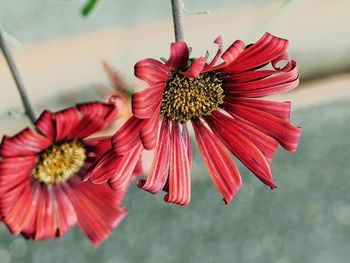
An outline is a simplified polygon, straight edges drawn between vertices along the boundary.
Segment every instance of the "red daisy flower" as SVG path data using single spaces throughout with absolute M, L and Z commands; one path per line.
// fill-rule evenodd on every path
M 106 127 L 115 117 L 119 110 L 114 105 L 94 102 L 78 105 L 56 113 L 45 110 L 35 124 L 35 129 L 26 128 L 13 137 L 4 136 L 0 148 L 0 155 L 2 159 L 0 163 L 0 210 L 2 219 L 13 234 L 21 234 L 28 238 L 37 240 L 48 239 L 62 236 L 76 223 L 95 245 L 101 242 L 108 237 L 112 230 L 127 214 L 127 209 L 119 208 L 126 191 L 113 191 L 105 184 L 96 185 L 80 180 L 88 177 L 88 170 L 95 161 L 111 148 L 110 137 L 87 138 Z
M 288 41 L 266 33 L 257 43 L 246 46 L 240 39 L 234 43 L 223 53 L 221 36 L 214 41 L 219 47 L 218 52 L 210 63 L 207 63 L 207 56 L 195 59 L 189 58 L 189 49 L 185 42 L 172 43 L 170 57 L 165 63 L 152 59 L 145 59 L 135 64 L 135 76 L 148 83 L 150 87 L 134 95 L 132 101 L 134 115 L 113 137 L 112 142 L 115 152 L 121 153 L 134 148 L 142 142 L 145 149 L 156 149 L 149 176 L 146 180 L 140 180 L 137 186 L 152 193 L 156 193 L 164 189 L 168 192 L 164 201 L 185 205 L 190 201 L 190 172 L 192 160 L 192 146 L 186 122 L 191 121 L 199 147 L 214 184 L 223 197 L 224 203 L 229 203 L 240 188 L 242 183 L 240 175 L 227 150 L 231 152 L 264 183 L 272 188 L 276 187 L 273 180 L 269 165 L 279 144 L 287 150 L 292 152 L 296 150 L 301 129 L 290 124 L 290 102 L 275 102 L 257 99 L 264 96 L 290 91 L 298 85 L 299 77 L 296 62 L 290 59 L 286 52 Z M 285 65 L 280 68 L 276 65 L 284 61 Z M 216 65 L 219 58 L 223 60 L 220 64 Z M 161 127 L 158 135 L 160 121 Z

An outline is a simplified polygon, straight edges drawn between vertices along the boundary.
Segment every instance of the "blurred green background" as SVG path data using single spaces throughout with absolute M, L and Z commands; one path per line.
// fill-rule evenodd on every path
M 227 44 L 236 38 L 255 41 L 266 30 L 291 40 L 291 54 L 299 61 L 302 83 L 296 92 L 276 99 L 292 100 L 295 106 L 292 118 L 294 124 L 304 127 L 298 152 L 291 154 L 279 149 L 271 166 L 278 188 L 272 192 L 236 161 L 245 184 L 230 205 L 224 206 L 208 175 L 197 148 L 195 148 L 192 176 L 192 201 L 186 208 L 163 203 L 161 194 L 153 196 L 132 186 L 124 204 L 129 210 L 129 215 L 114 232 L 110 238 L 98 248 L 93 247 L 76 227 L 60 240 L 37 242 L 27 241 L 19 236 L 11 236 L 4 225 L 0 224 L 0 263 L 21 262 L 29 263 L 84 262 L 128 263 L 141 262 L 230 262 L 289 263 L 300 262 L 331 263 L 348 262 L 350 257 L 350 179 L 350 138 L 350 35 L 348 11 L 350 4 L 347 0 L 324 1 L 320 0 L 300 0 L 296 1 L 266 0 L 235 1 L 231 0 L 185 0 L 186 8 L 191 14 L 186 15 L 186 35 L 198 54 L 203 50 L 211 48 L 211 39 L 222 33 Z M 11 41 L 26 83 L 39 108 L 58 109 L 79 101 L 100 99 L 99 89 L 111 90 L 102 71 L 97 71 L 103 58 L 111 61 L 133 85 L 133 65 L 139 58 L 168 56 L 169 42 L 173 40 L 171 23 L 170 0 L 103 0 L 90 17 L 82 18 L 79 13 L 85 1 L 75 0 L 0 0 L 0 23 L 15 40 Z M 2 96 L 0 103 L 0 135 L 13 134 L 28 124 L 21 112 L 21 106 L 4 63 L 0 57 L 0 89 Z M 115 44 L 110 32 L 121 32 Z M 210 11 L 211 15 L 195 15 L 202 11 Z

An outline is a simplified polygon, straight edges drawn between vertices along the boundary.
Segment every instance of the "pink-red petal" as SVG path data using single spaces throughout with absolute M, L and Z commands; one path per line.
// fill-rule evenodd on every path
M 9 157 L 21 157 L 25 156 L 36 155 L 51 145 L 51 141 L 47 138 L 43 136 L 29 128 L 27 128 L 22 131 L 16 135 L 12 137 L 4 136 L 0 148 L 0 157 L 4 158 Z
M 55 137 L 55 126 L 53 117 L 53 113 L 47 110 L 45 110 L 41 115 L 37 121 L 36 120 L 35 126 L 37 129 L 51 141 L 53 141 Z
M 210 175 L 214 184 L 223 197 L 224 203 L 228 204 L 239 190 L 242 184 L 241 177 L 237 169 L 230 156 L 226 151 L 221 143 L 217 137 L 213 134 L 199 121 L 192 121 L 197 141 L 204 160 L 208 169 Z
M 202 58 L 194 59 L 193 61 L 190 67 L 190 68 L 185 71 L 181 71 L 181 73 L 185 76 L 189 77 L 190 78 L 197 78 L 204 68 L 206 63 L 207 57 L 200 57 Z
M 282 55 L 286 50 L 288 46 L 288 41 L 284 39 L 276 37 L 266 32 L 261 39 L 254 44 L 250 46 L 240 53 L 239 57 L 234 60 L 229 66 L 224 69 L 225 72 L 240 72 L 260 67 L 268 63 Z
M 146 180 L 143 179 L 138 181 L 138 187 L 143 189 L 152 193 L 156 193 L 162 190 L 165 185 L 167 179 L 169 174 L 170 154 L 170 132 L 168 120 L 164 118 L 161 126 L 159 138 L 156 150 L 153 159 L 149 175 Z
M 240 105 L 225 103 L 224 107 L 230 114 L 253 127 L 254 127 L 274 138 L 287 150 L 292 152 L 296 151 L 298 143 L 301 133 L 301 128 L 293 126 L 288 122 L 277 117 L 271 114 L 252 108 Z
M 83 183 L 75 182 L 71 182 L 69 186 L 64 185 L 64 191 L 71 201 L 76 213 L 78 227 L 87 235 L 94 245 L 98 245 L 110 235 L 114 227 L 115 227 L 127 216 L 127 210 L 119 207 L 119 195 L 124 196 L 125 192 L 117 192 L 110 189 L 104 184 L 98 185 L 94 185 L 88 182 Z
M 151 118 L 151 117 L 156 110 L 159 105 L 160 105 L 162 98 L 162 94 L 165 87 L 165 83 L 163 82 L 158 84 L 157 84 L 150 87 L 144 90 L 133 95 L 132 100 L 132 107 L 133 113 L 136 118 L 144 119 Z
M 231 97 L 224 99 L 229 103 L 242 105 L 248 107 L 254 108 L 271 114 L 284 120 L 288 122 L 290 122 L 291 103 L 289 102 L 277 102 L 273 101 L 261 100 L 246 98 L 232 97 Z
M 140 79 L 146 82 L 150 85 L 153 85 L 161 82 L 165 82 L 168 77 L 170 70 L 169 66 L 165 65 L 158 61 L 154 59 L 148 58 L 150 59 L 146 59 L 142 60 L 135 64 L 134 71 L 135 76 Z
M 58 112 L 54 114 L 54 118 L 56 123 L 56 137 L 54 141 L 59 142 L 66 139 L 71 139 L 71 133 L 76 129 L 81 117 L 80 113 L 76 107 L 72 107 L 59 112 Z
M 212 126 L 217 128 L 220 127 L 221 129 L 228 130 L 235 129 L 235 131 L 246 137 L 248 139 L 263 153 L 268 162 L 271 162 L 278 147 L 279 143 L 275 140 L 269 136 L 260 131 L 237 119 L 234 119 L 223 114 L 218 111 L 214 111 L 211 117 L 205 118 Z
M 172 122 L 172 128 L 170 140 L 170 160 L 169 183 L 169 192 L 164 198 L 165 202 L 175 203 L 181 205 L 186 205 L 189 203 L 191 196 L 190 173 L 190 170 L 188 157 L 187 150 L 181 135 L 180 126 L 179 122 Z
M 189 57 L 189 50 L 187 44 L 184 42 L 176 42 L 171 44 L 171 49 L 170 56 L 166 63 L 167 66 L 172 69 L 180 70 L 184 70 L 187 65 Z
M 127 122 L 113 135 L 112 139 L 112 143 L 113 149 L 114 150 L 116 154 L 124 154 L 131 150 L 132 149 L 141 142 L 140 136 L 140 132 L 144 124 L 144 120 L 136 118 L 133 116 L 127 120 Z
M 157 141 L 158 132 L 160 115 L 160 104 L 157 109 L 153 112 L 153 116 L 149 119 L 145 121 L 140 133 L 140 137 L 144 147 L 147 150 L 151 150 L 155 148 Z
M 234 129 L 229 130 L 225 129 L 217 123 L 214 119 L 209 117 L 206 120 L 212 129 L 215 134 L 221 139 L 229 150 L 250 170 L 264 183 L 270 186 L 272 189 L 276 187 L 274 183 L 269 165 L 263 153 L 259 150 L 255 144 L 242 134 Z

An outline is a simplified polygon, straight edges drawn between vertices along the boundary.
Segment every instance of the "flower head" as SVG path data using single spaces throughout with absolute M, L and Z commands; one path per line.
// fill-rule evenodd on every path
M 272 188 L 276 188 L 269 165 L 279 144 L 289 151 L 296 151 L 301 129 L 290 124 L 290 102 L 275 102 L 258 99 L 265 96 L 289 91 L 298 86 L 299 78 L 296 61 L 290 59 L 287 53 L 288 41 L 267 33 L 257 42 L 248 46 L 238 39 L 223 53 L 221 36 L 214 41 L 219 48 L 211 62 L 207 62 L 208 55 L 200 58 L 190 58 L 188 45 L 183 42 L 172 43 L 170 57 L 165 63 L 152 59 L 145 59 L 135 64 L 135 76 L 151 85 L 132 97 L 133 116 L 113 137 L 112 143 L 115 151 L 121 153 L 134 148 L 141 143 L 145 149 L 155 149 L 155 154 L 148 179 L 138 181 L 138 186 L 152 193 L 167 190 L 165 201 L 185 205 L 190 201 L 190 172 L 192 161 L 192 148 L 187 123 L 192 124 L 199 147 L 211 177 L 216 187 L 223 197 L 225 203 L 229 203 L 240 188 L 242 183 L 241 177 L 228 152 L 232 153 L 263 182 Z M 277 66 L 284 62 L 283 67 Z M 217 62 L 221 57 L 222 63 Z
M 90 136 L 104 129 L 116 116 L 118 109 L 115 105 L 93 102 L 78 105 L 55 113 L 44 111 L 36 123 L 34 129 L 27 128 L 12 137 L 4 136 L 0 148 L 0 207 L 1 217 L 12 233 L 16 234 L 20 233 L 26 237 L 37 240 L 48 239 L 63 235 L 76 223 L 94 244 L 98 244 L 108 237 L 112 230 L 127 214 L 126 209 L 120 207 L 122 201 L 126 191 L 113 191 L 105 184 L 95 185 L 89 182 L 83 182 L 89 175 L 89 169 L 93 163 L 111 148 L 110 136 L 90 138 Z

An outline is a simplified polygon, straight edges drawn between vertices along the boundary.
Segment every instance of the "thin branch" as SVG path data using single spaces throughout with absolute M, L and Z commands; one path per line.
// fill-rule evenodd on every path
M 4 32 L 0 27 L 0 47 L 2 51 L 10 70 L 15 82 L 16 86 L 21 98 L 25 111 L 26 115 L 27 115 L 33 124 L 36 121 L 38 116 L 35 108 L 34 105 L 30 99 L 27 92 L 19 73 L 14 60 L 10 49 L 7 44 L 4 34 Z
M 183 13 L 184 9 L 183 0 L 171 0 L 172 8 L 173 20 L 174 26 L 175 40 L 178 41 L 184 41 L 184 36 Z

